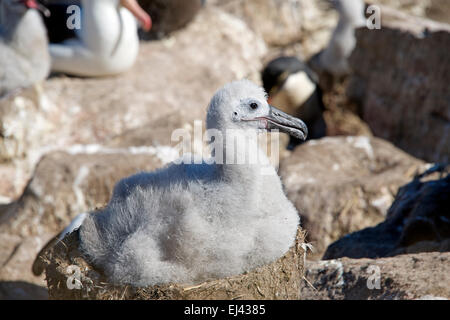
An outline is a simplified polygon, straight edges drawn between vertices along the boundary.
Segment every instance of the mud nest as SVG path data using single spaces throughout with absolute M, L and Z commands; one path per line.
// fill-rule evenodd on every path
M 295 243 L 285 255 L 271 264 L 260 267 L 250 272 L 236 276 L 208 281 L 194 285 L 174 284 L 158 285 L 142 288 L 138 288 L 127 285 L 116 285 L 109 283 L 102 272 L 93 268 L 83 257 L 78 249 L 79 241 L 79 235 L 77 231 L 67 236 L 53 248 L 47 252 L 44 258 L 46 265 L 46 277 L 50 299 L 77 299 L 126 300 L 133 299 L 137 300 L 152 299 L 160 300 L 195 299 L 300 299 L 300 287 L 303 281 L 305 256 L 304 243 L 305 233 L 299 228 Z

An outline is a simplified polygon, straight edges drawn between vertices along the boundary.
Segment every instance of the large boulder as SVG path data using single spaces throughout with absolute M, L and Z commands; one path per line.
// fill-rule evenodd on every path
M 383 299 L 387 300 L 398 299 L 450 299 L 450 253 L 421 253 L 402 255 L 390 258 L 372 259 L 353 259 L 345 258 L 323 261 L 308 261 L 305 265 L 305 280 L 302 285 L 301 294 L 302 299 L 338 300 L 345 299 L 353 300 L 370 299 Z
M 26 182 L 22 179 L 21 179 L 16 176 L 17 172 L 16 167 L 11 163 L 5 162 L 7 163 L 0 163 L 0 181 L 2 182 L 0 185 L 0 205 L 5 204 L 12 202 L 15 197 L 20 193 L 20 191 L 24 189 Z
M 346 236 L 330 245 L 324 255 L 323 259 L 333 259 L 341 257 L 362 258 L 362 257 L 373 258 L 391 256 L 408 253 L 435 251 L 450 251 L 450 169 L 446 172 L 444 166 L 435 166 L 414 178 L 411 182 L 400 188 L 394 202 L 388 212 L 386 220 L 374 227 L 364 229 Z
M 325 46 L 333 28 L 337 22 L 337 13 L 328 5 L 326 0 L 303 0 L 289 1 L 267 0 L 208 0 L 208 2 L 223 9 L 245 21 L 250 28 L 262 36 L 268 45 L 274 47 L 286 46 L 301 42 L 302 46 L 299 51 L 306 56 L 311 55 Z
M 450 62 L 448 51 L 450 44 L 450 25 L 410 16 L 383 6 L 381 10 L 382 24 L 380 30 L 371 30 L 364 28 L 357 30 L 357 45 L 350 59 L 354 72 L 348 89 L 349 95 L 359 100 L 362 105 L 362 117 L 369 125 L 374 134 L 390 141 L 415 156 L 430 161 L 441 162 L 450 160 L 450 146 L 448 142 L 450 133 L 450 92 L 447 87 L 450 80 Z
M 21 281 L 0 281 L 0 300 L 48 300 L 48 291 L 46 287 L 41 286 Z
M 75 144 L 101 144 L 124 132 L 148 125 L 154 120 L 176 112 L 185 123 L 191 123 L 196 119 L 204 119 L 208 102 L 216 90 L 227 82 L 245 77 L 258 78 L 262 57 L 266 51 L 265 43 L 240 20 L 216 8 L 206 8 L 187 27 L 174 33 L 173 36 L 164 40 L 142 43 L 136 64 L 130 71 L 116 77 L 87 79 L 60 77 L 53 77 L 40 87 L 23 91 L 0 102 L 0 162 L 8 162 L 13 164 L 17 171 L 15 176 L 20 178 L 22 187 L 32 174 L 32 170 L 43 153 Z M 17 190 L 17 197 L 24 190 Z
M 396 148 L 391 144 L 380 139 L 362 136 L 356 137 L 328 137 L 306 143 L 296 148 L 292 155 L 281 162 L 280 167 L 280 174 L 286 190 L 288 198 L 295 204 L 302 218 L 302 226 L 307 233 L 307 240 L 312 243 L 315 250 L 311 258 L 319 258 L 330 243 L 351 232 L 375 225 L 385 219 L 388 210 L 399 187 L 409 181 L 419 169 L 424 166 L 423 162 L 412 157 Z
M 338 15 L 327 0 L 291 0 L 287 1 L 271 0 L 207 0 L 206 4 L 218 7 L 242 19 L 252 30 L 261 35 L 271 49 L 269 56 L 266 61 L 281 53 L 299 55 L 307 58 L 318 52 L 326 46 L 333 30 L 336 26 L 338 21 Z M 402 12 L 422 17 L 427 17 L 448 23 L 450 8 L 447 0 L 368 0 L 366 4 L 387 5 Z
M 245 274 L 193 284 L 174 284 L 159 285 L 142 288 L 137 288 L 126 285 L 114 285 L 107 282 L 101 270 L 97 270 L 87 263 L 78 250 L 79 239 L 78 232 L 72 233 L 48 252 L 47 257 L 46 277 L 50 299 L 115 299 L 119 300 L 128 299 L 158 299 L 162 300 L 171 299 L 228 299 L 300 299 L 300 284 L 304 272 L 303 268 L 305 253 L 303 247 L 304 233 L 299 229 L 295 243 L 285 255 L 273 263 L 260 267 Z
M 367 2 L 371 4 L 384 5 L 403 12 L 408 14 L 420 17 L 424 17 L 441 22 L 450 23 L 450 3 L 446 0 L 368 0 Z
M 327 127 L 327 136 L 335 136 L 339 135 L 352 136 L 371 136 L 373 135 L 368 125 L 362 120 L 358 114 L 358 106 L 353 101 L 349 100 L 346 94 L 346 91 L 348 80 L 334 82 L 332 86 L 330 86 L 329 90 L 324 90 L 323 95 L 323 101 L 326 108 L 323 114 Z
M 431 0 L 429 1 L 430 5 L 425 10 L 427 18 L 438 21 L 443 22 L 450 24 L 450 2 L 445 0 Z

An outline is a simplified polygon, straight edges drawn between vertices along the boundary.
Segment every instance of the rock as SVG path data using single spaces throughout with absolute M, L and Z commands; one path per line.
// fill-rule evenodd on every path
M 408 14 L 420 17 L 424 17 L 441 22 L 450 23 L 450 4 L 445 0 L 370 0 L 369 3 L 371 4 L 384 5 L 403 12 Z
M 432 0 L 430 1 L 431 5 L 425 9 L 427 18 L 437 21 L 446 23 L 450 24 L 450 4 L 448 1 L 444 0 Z
M 195 138 L 194 131 L 194 123 L 187 123 L 186 120 L 181 117 L 178 112 L 173 112 L 173 113 L 160 117 L 142 126 L 125 131 L 121 134 L 114 136 L 103 144 L 110 148 L 123 148 L 149 146 L 161 146 L 174 147 L 179 141 L 172 141 L 172 132 L 177 129 L 184 129 L 190 134 L 192 139 Z M 202 132 L 206 129 L 203 123 L 201 129 L 199 125 L 199 128 Z
M 199 11 L 201 9 L 203 0 L 138 0 L 139 3 L 143 9 L 151 15 L 152 21 L 152 28 L 149 33 L 140 32 L 143 39 L 154 38 L 158 39 L 186 26 L 196 15 Z
M 335 109 L 333 110 L 326 110 L 324 113 L 324 118 L 327 125 L 327 136 L 372 136 L 371 130 L 364 121 L 351 111 L 344 109 Z
M 450 157 L 450 92 L 448 88 L 450 69 L 450 60 L 448 54 L 450 43 L 450 25 L 413 17 L 382 6 L 382 30 L 371 30 L 364 28 L 357 30 L 357 45 L 350 59 L 352 67 L 355 71 L 348 89 L 349 95 L 357 97 L 362 105 L 362 117 L 369 125 L 375 135 L 386 139 L 415 156 L 428 161 L 441 162 L 449 161 Z
M 50 78 L 41 88 L 27 90 L 0 102 L 0 161 L 11 161 L 16 168 L 18 174 L 25 182 L 30 178 L 33 169 L 41 155 L 49 151 L 66 147 L 75 144 L 102 144 L 125 132 L 148 125 L 154 120 L 176 112 L 184 123 L 192 124 L 195 119 L 204 119 L 207 106 L 211 97 L 217 89 L 227 82 L 244 77 L 258 76 L 261 65 L 260 59 L 267 50 L 263 40 L 252 32 L 242 21 L 216 8 L 206 8 L 185 28 L 178 31 L 165 40 L 142 43 L 137 63 L 129 72 L 116 77 L 88 79 L 57 77 Z
M 78 250 L 79 241 L 77 232 L 70 234 L 60 243 L 47 253 L 47 260 L 46 276 L 50 299 L 134 299 L 138 300 L 147 299 L 156 299 L 160 300 L 173 299 L 292 299 L 299 299 L 300 285 L 303 272 L 304 253 L 302 246 L 304 239 L 303 231 L 299 230 L 297 235 L 296 242 L 284 256 L 272 264 L 261 267 L 245 274 L 196 284 L 172 284 L 140 288 L 123 285 L 114 285 L 107 283 L 100 270 L 93 269 L 83 258 Z M 81 282 L 82 287 L 72 287 L 77 283 L 74 277 Z
M 420 17 L 426 17 L 426 9 L 431 6 L 431 0 L 372 0 L 367 2 L 371 4 L 387 6 L 393 9 L 412 15 Z
M 343 135 L 358 136 L 363 135 L 368 136 L 372 136 L 372 133 L 369 127 L 360 117 L 358 111 L 358 106 L 346 96 L 347 78 L 340 82 L 336 81 L 330 88 L 330 90 L 323 93 L 323 99 L 326 109 L 324 113 L 324 117 L 327 125 L 327 136 Z
M 409 181 L 416 171 L 425 166 L 423 162 L 412 157 L 394 147 L 389 143 L 379 139 L 362 136 L 356 137 L 328 137 L 308 142 L 298 147 L 289 158 L 282 161 L 280 165 L 280 173 L 288 197 L 294 204 L 300 213 L 302 226 L 307 233 L 307 240 L 312 243 L 315 250 L 313 257 L 319 258 L 330 243 L 340 238 L 346 234 L 378 223 L 383 221 L 399 187 Z
M 317 51 L 326 44 L 328 37 L 337 21 L 337 15 L 324 0 L 304 0 L 288 1 L 266 0 L 213 0 L 208 2 L 225 10 L 230 13 L 235 15 L 246 22 L 252 30 L 261 35 L 269 46 L 285 46 L 297 42 L 301 40 L 303 46 L 302 50 L 305 55 L 309 55 Z
M 334 260 L 320 261 L 308 261 L 305 265 L 305 277 L 309 283 L 304 282 L 301 289 L 301 295 L 302 299 L 338 300 L 345 299 L 351 300 L 374 299 L 392 300 L 403 299 L 450 299 L 450 253 L 422 253 L 418 254 L 410 254 L 387 258 L 375 259 L 356 259 L 342 258 Z
M 6 223 L 13 227 L 22 236 L 38 233 L 42 224 L 48 231 L 55 232 L 61 230 L 77 214 L 103 205 L 108 201 L 114 185 L 121 178 L 135 173 L 142 170 L 152 170 L 164 164 L 158 157 L 158 148 L 128 149 L 113 149 L 103 148 L 99 146 L 92 145 L 87 147 L 72 148 L 64 152 L 49 153 L 38 163 L 33 176 L 19 200 L 9 206 L 8 210 L 4 210 L 1 216 L 2 228 Z
M 17 179 L 15 166 L 11 163 L 0 163 L 0 181 L 2 182 L 0 185 L 0 205 L 9 203 L 13 201 L 18 195 L 24 187 L 24 181 L 20 179 Z
M 264 59 L 266 63 L 280 54 L 297 55 L 304 58 L 310 57 L 325 47 L 338 20 L 338 14 L 329 4 L 327 0 L 292 0 L 288 1 L 268 0 L 208 0 L 206 4 L 218 7 L 242 19 L 252 30 L 261 35 L 271 49 L 268 56 Z M 446 0 L 369 0 L 369 4 L 388 5 L 403 12 L 442 21 L 448 23 L 450 8 Z
M 24 281 L 44 286 L 43 277 L 35 277 L 31 271 L 32 264 L 38 252 L 50 239 L 58 233 L 78 214 L 103 206 L 108 202 L 114 186 L 119 179 L 142 170 L 152 170 L 163 165 L 168 159 L 165 147 L 149 147 L 125 149 L 114 149 L 92 145 L 87 147 L 72 148 L 66 152 L 55 152 L 45 155 L 37 166 L 34 174 L 21 197 L 15 202 L 0 207 L 0 281 Z
M 25 282 L 19 281 L 5 281 L 0 283 L 0 300 L 48 300 L 48 293 L 47 288 L 33 284 Z
M 33 275 L 31 271 L 31 265 L 37 253 L 54 234 L 47 232 L 42 232 L 36 235 L 31 235 L 27 237 L 23 237 L 8 231 L 6 227 L 1 226 L 0 245 L 0 291 L 4 288 L 3 284 L 7 283 L 6 288 L 15 288 L 19 291 L 25 290 L 24 294 L 33 294 L 34 290 L 29 291 L 21 285 L 26 283 L 25 287 L 29 285 L 34 288 L 34 285 L 45 288 L 45 282 L 43 276 L 38 277 Z M 11 290 L 10 295 L 19 295 L 19 293 L 13 293 Z
M 373 258 L 391 256 L 408 253 L 435 251 L 450 251 L 450 200 L 448 196 L 450 192 L 450 165 L 445 174 L 445 168 L 441 166 L 436 166 L 422 174 L 415 177 L 411 182 L 400 188 L 394 202 L 389 210 L 385 221 L 374 227 L 365 229 L 348 235 L 330 245 L 324 255 L 324 259 L 333 259 L 345 256 L 353 258 L 360 258 L 364 257 Z M 435 171 L 442 171 L 438 176 Z
M 3 174 L 2 189 L 0 195 L 13 201 L 21 195 L 26 184 L 31 175 L 35 163 L 38 157 L 34 151 L 33 146 L 45 145 L 46 141 L 50 138 L 54 137 L 54 130 L 55 128 L 50 119 L 54 117 L 54 109 L 50 110 L 46 108 L 41 107 L 43 102 L 42 95 L 42 87 L 37 85 L 31 88 L 21 91 L 19 96 L 12 96 L 8 99 L 0 100 L 0 166 Z

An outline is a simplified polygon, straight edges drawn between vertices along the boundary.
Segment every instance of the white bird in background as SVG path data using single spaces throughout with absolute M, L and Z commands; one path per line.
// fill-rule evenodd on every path
M 348 60 L 356 45 L 355 29 L 363 26 L 367 23 L 364 12 L 365 6 L 363 0 L 329 0 L 339 13 L 339 20 L 337 25 L 326 48 L 314 56 L 309 63 L 314 70 L 320 73 L 324 71 L 336 77 L 345 76 L 351 72 Z
M 101 211 L 88 214 L 73 222 L 74 229 L 79 225 L 80 249 L 90 263 L 103 271 L 112 283 L 145 286 L 170 282 L 187 283 L 234 275 L 274 261 L 282 256 L 294 243 L 299 222 L 298 212 L 283 192 L 281 181 L 274 168 L 270 165 L 264 152 L 259 151 L 260 161 L 255 163 L 248 161 L 241 164 L 234 164 L 224 161 L 209 162 L 205 159 L 201 164 L 182 163 L 169 165 L 153 172 L 142 172 L 124 179 L 116 185 L 110 203 Z M 256 131 L 278 129 L 302 139 L 306 139 L 307 127 L 302 121 L 276 109 L 268 104 L 264 90 L 248 80 L 241 80 L 226 85 L 214 95 L 209 105 L 207 116 L 207 127 L 223 136 L 223 149 L 216 146 L 212 155 L 217 160 L 220 153 L 225 160 L 231 154 L 248 156 L 252 146 L 257 148 Z M 239 143 L 227 145 L 227 133 L 232 128 L 239 138 L 247 138 L 248 144 Z
M 34 0 L 0 0 L 0 97 L 1 97 L 17 89 L 27 87 L 45 79 L 48 75 L 50 68 L 50 57 L 48 53 L 48 43 L 46 31 L 40 15 L 35 9 L 41 9 L 40 5 Z
M 81 23 L 81 28 L 77 33 L 78 39 L 70 39 L 58 44 L 51 44 L 49 48 L 52 59 L 52 70 L 78 76 L 107 76 L 121 73 L 132 67 L 137 57 L 139 46 L 136 21 L 133 15 L 137 18 L 143 28 L 148 31 L 151 27 L 151 18 L 139 5 L 136 0 L 82 0 Z

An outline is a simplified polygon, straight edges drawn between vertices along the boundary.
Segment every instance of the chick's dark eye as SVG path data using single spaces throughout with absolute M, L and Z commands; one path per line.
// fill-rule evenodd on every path
M 252 103 L 250 103 L 250 107 L 253 109 L 257 109 L 258 108 L 258 104 L 254 102 Z

